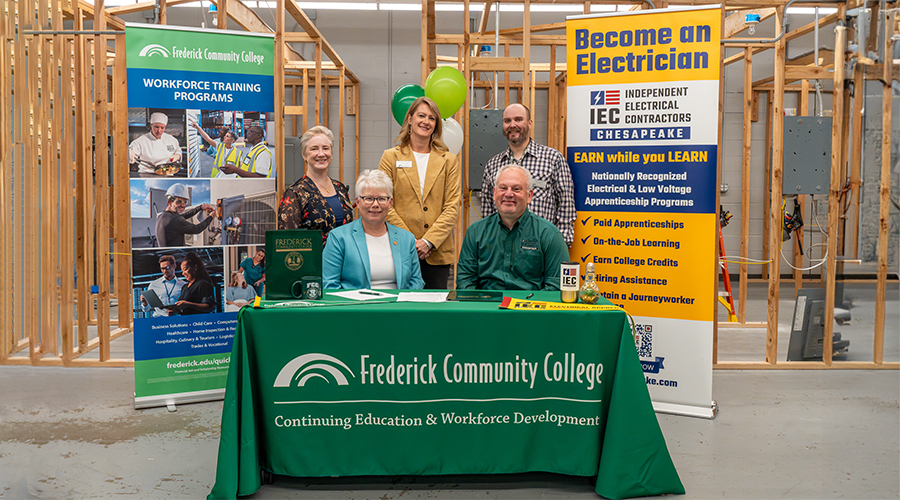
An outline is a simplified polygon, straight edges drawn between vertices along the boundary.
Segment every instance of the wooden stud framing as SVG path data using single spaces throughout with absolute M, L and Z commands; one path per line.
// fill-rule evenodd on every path
M 842 144 L 838 139 L 844 123 L 838 117 L 843 115 L 843 100 L 838 98 L 844 84 L 843 50 L 846 43 L 846 28 L 838 25 L 835 29 L 835 47 L 836 61 L 833 79 L 834 89 L 834 104 L 832 137 L 831 176 L 828 204 L 829 208 L 828 219 L 827 259 L 826 266 L 826 300 L 824 318 L 833 318 L 835 291 L 837 237 L 837 232 L 839 213 L 838 205 L 841 186 L 841 170 L 840 161 Z M 830 366 L 832 362 L 833 321 L 825 321 L 823 345 L 823 362 Z
M 891 188 L 892 104 L 893 97 L 892 86 L 892 70 L 893 60 L 889 57 L 885 57 L 884 66 L 882 105 L 882 123 L 881 174 L 879 194 L 879 230 L 877 248 L 877 284 L 875 308 L 873 362 L 877 365 L 883 365 L 884 340 L 887 261 L 889 232 L 890 192 Z M 892 33 L 896 20 L 896 10 L 884 16 L 885 23 L 884 54 L 891 54 L 892 45 L 888 33 Z
M 35 103 L 31 113 L 31 123 L 26 123 L 27 136 L 25 140 L 25 166 L 38 166 L 39 156 L 37 151 L 38 141 L 38 133 L 37 126 L 42 118 L 41 108 L 39 98 L 38 71 L 38 53 L 37 46 L 39 42 L 39 37 L 26 37 L 26 49 L 28 68 L 29 90 L 31 94 L 30 103 Z M 27 302 L 27 323 L 26 330 L 29 341 L 31 359 L 32 363 L 37 363 L 40 358 L 41 347 L 39 336 L 40 321 L 38 315 L 39 297 L 38 266 L 26 266 L 25 273 L 25 295 Z M 36 187 L 36 168 L 26 168 L 24 176 L 25 197 L 24 202 L 27 212 L 32 214 L 39 213 L 39 208 L 36 203 L 39 193 Z M 24 238 L 25 243 L 35 256 L 40 248 L 34 223 L 25 225 Z
M 73 119 L 75 110 L 74 101 L 74 52 L 75 40 L 66 38 L 63 45 L 62 72 L 61 78 L 62 86 L 63 141 L 60 170 L 60 228 L 61 232 L 60 261 L 61 290 L 60 295 L 60 313 L 62 337 L 62 356 L 63 364 L 69 364 L 73 357 L 74 347 L 74 313 L 75 270 L 73 263 L 74 243 L 74 225 L 72 217 L 74 209 L 73 199 L 74 187 L 74 178 L 73 173 L 75 166 L 73 155 L 74 141 Z
M 128 174 L 125 169 L 114 167 L 127 164 L 128 158 L 128 127 L 127 114 L 118 112 L 112 114 L 113 124 L 113 167 L 114 184 L 112 192 L 115 218 L 113 240 L 115 271 L 116 294 L 120 305 L 117 324 L 120 329 L 130 329 L 132 324 L 131 315 L 125 312 L 124 304 L 129 304 L 132 290 L 132 265 L 130 252 L 131 232 L 130 210 L 123 209 L 130 206 L 130 184 Z M 115 35 L 115 48 L 117 56 L 114 61 L 112 80 L 114 110 L 127 109 L 127 80 L 125 54 L 125 34 Z
M 109 257 L 110 244 L 109 231 L 109 194 L 108 119 L 108 107 L 109 100 L 106 52 L 106 38 L 102 35 L 94 35 L 94 89 L 95 97 L 94 106 L 95 112 L 94 127 L 96 206 L 96 217 L 97 221 L 96 232 L 97 244 L 95 261 L 97 265 L 98 309 L 102 311 L 109 311 L 110 303 L 110 280 Z M 97 328 L 100 345 L 100 361 L 110 360 L 110 319 L 108 314 L 98 314 Z M 105 16 L 98 16 L 95 20 L 95 30 L 102 31 L 106 29 Z M 95 0 L 95 10 L 103 11 L 104 0 Z
M 88 187 L 93 183 L 91 163 L 92 162 L 89 120 L 90 113 L 91 71 L 88 56 L 90 52 L 90 38 L 86 35 L 75 35 L 75 111 L 73 132 L 77 134 L 75 150 L 75 199 L 76 271 L 77 337 L 76 349 L 80 352 L 84 352 L 88 341 L 88 327 L 92 298 L 90 292 L 91 283 L 89 269 L 90 242 L 94 239 L 90 235 L 93 210 L 92 201 Z M 78 32 L 84 29 L 83 16 L 79 8 L 76 12 L 75 28 Z
M 768 118 L 772 123 L 772 169 L 768 236 L 769 240 L 769 274 L 766 352 L 766 361 L 775 364 L 777 356 L 779 289 L 780 285 L 780 262 L 782 191 L 783 141 L 784 118 L 783 111 L 784 93 L 783 89 L 784 81 L 785 53 L 786 42 L 783 38 L 776 43 L 774 72 L 775 76 L 775 88 L 772 115 Z M 776 24 L 780 33 L 782 28 L 781 20 L 784 14 L 783 7 L 778 7 L 776 15 Z
M 56 287 L 53 277 L 54 261 L 52 257 L 52 233 L 54 228 L 51 220 L 56 211 L 52 194 L 52 189 L 56 163 L 52 150 L 51 126 L 54 119 L 51 108 L 55 67 L 51 70 L 53 65 L 51 51 L 52 37 L 35 37 L 35 41 L 40 51 L 37 83 L 39 87 L 40 103 L 39 117 L 34 124 L 38 139 L 37 154 L 39 158 L 39 167 L 35 177 L 35 193 L 39 196 L 33 200 L 40 210 L 34 222 L 39 223 L 38 238 L 34 247 L 39 258 L 40 265 L 36 282 L 42 293 L 38 293 L 40 310 L 37 335 L 41 356 L 57 351 L 56 341 L 57 337 L 53 323 L 54 298 Z M 48 26 L 46 5 L 39 5 L 39 18 L 41 26 Z
M 345 101 L 344 97 L 345 93 L 345 69 L 341 68 L 340 72 L 339 87 L 339 111 L 338 115 L 339 119 L 338 150 L 340 163 L 343 167 L 345 157 L 344 156 L 344 141 L 345 105 Z M 339 168 L 339 181 L 343 183 L 344 181 L 344 168 Z
M 745 110 L 743 114 L 742 162 L 741 205 L 741 237 L 740 256 L 744 262 L 749 256 L 750 184 L 751 180 L 750 172 L 751 148 L 751 114 L 745 111 L 753 105 L 752 79 L 753 56 L 751 48 L 747 47 L 744 51 L 744 100 Z M 746 304 L 748 269 L 747 263 L 743 263 L 740 267 L 737 318 L 739 323 L 746 323 Z
M 560 146 L 555 140 L 556 134 L 556 130 L 560 123 L 552 117 L 557 116 L 556 111 L 556 85 L 553 84 L 556 78 L 556 66 L 557 46 L 551 44 L 550 48 L 548 86 L 548 146 L 552 147 L 560 151 Z
M 322 87 L 322 49 L 321 42 L 317 41 L 315 44 L 315 86 L 314 84 L 315 92 L 315 125 L 322 125 L 320 114 L 321 93 Z
M 330 117 L 330 87 L 327 82 L 323 77 L 322 98 L 322 124 L 330 129 L 332 127 Z
M 216 27 L 219 29 L 223 30 L 227 29 L 228 13 L 228 0 L 218 0 L 217 10 Z M 283 51 L 283 44 L 282 49 Z
M 13 113 L 13 102 L 11 68 L 15 50 L 13 46 L 14 40 L 10 35 L 13 31 L 13 24 L 15 15 L 13 3 L 4 1 L 1 8 L 8 9 L 8 13 L 3 19 L 2 34 L 0 34 L 0 116 L 12 118 L 0 120 L 0 231 L 7 235 L 12 234 L 11 207 L 13 202 L 12 189 L 12 167 L 15 154 L 15 140 L 10 122 L 16 123 L 16 117 Z M 12 326 L 13 307 L 7 307 L 0 311 L 0 361 L 4 360 L 11 351 L 14 342 Z M 0 278 L 0 285 L 6 290 L 13 290 L 13 266 L 9 266 Z M 12 239 L 7 237 L 0 244 L 5 256 L 13 256 Z
M 283 71 L 276 70 L 274 77 L 274 105 L 276 110 L 274 123 L 275 129 L 275 138 L 274 151 L 276 178 L 276 193 L 280 194 L 284 191 L 285 179 L 284 139 L 285 135 L 284 110 L 285 76 Z M 275 19 L 275 61 L 282 62 L 284 58 L 285 9 L 284 0 L 276 0 Z
M 309 105 L 309 71 L 304 68 L 302 79 L 302 99 L 303 105 L 305 110 L 307 110 Z M 300 134 L 301 136 L 309 127 L 309 113 L 305 112 L 303 115 L 302 124 Z
M 471 194 L 469 186 L 469 161 L 470 155 L 467 148 L 462 148 L 458 156 L 461 163 L 461 209 L 455 225 L 454 251 L 455 255 L 459 255 L 463 238 L 469 223 L 469 209 L 471 202 Z M 472 105 L 471 101 L 472 93 L 467 91 L 465 95 L 463 106 L 456 114 L 464 135 L 463 145 L 469 143 L 469 110 Z M 466 81 L 471 81 L 472 76 L 471 52 L 466 49 L 464 44 L 459 44 L 457 48 L 458 55 L 457 59 L 458 63 L 457 68 L 466 76 Z M 456 284 L 457 274 L 457 266 L 453 265 L 453 280 Z

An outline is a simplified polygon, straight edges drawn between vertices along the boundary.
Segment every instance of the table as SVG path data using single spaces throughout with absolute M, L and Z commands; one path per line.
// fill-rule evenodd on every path
M 215 484 L 208 498 L 228 498 L 255 493 L 261 486 L 261 468 L 276 474 L 302 477 L 518 473 L 538 471 L 597 477 L 596 493 L 614 499 L 684 492 L 654 413 L 626 317 L 622 311 L 529 311 L 500 309 L 498 302 L 402 303 L 398 302 L 302 308 L 243 308 L 239 314 L 227 381 Z M 559 292 L 537 292 L 533 300 L 559 301 Z M 524 298 L 527 292 L 506 292 L 509 297 Z

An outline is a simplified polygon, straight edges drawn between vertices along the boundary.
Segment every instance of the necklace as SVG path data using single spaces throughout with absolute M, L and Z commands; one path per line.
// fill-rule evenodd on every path
M 330 180 L 330 177 L 328 184 L 324 186 L 318 182 L 315 178 L 309 177 L 314 183 L 322 194 L 324 195 L 334 190 L 333 185 Z

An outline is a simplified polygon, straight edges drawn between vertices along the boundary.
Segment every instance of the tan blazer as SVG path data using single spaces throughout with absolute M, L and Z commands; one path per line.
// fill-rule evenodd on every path
M 456 258 L 453 231 L 459 214 L 461 195 L 461 182 L 458 156 L 453 154 L 432 149 L 427 167 L 424 188 L 424 195 L 420 194 L 420 182 L 413 152 L 407 147 L 402 149 L 398 146 L 385 151 L 378 167 L 391 178 L 394 186 L 394 203 L 387 217 L 387 222 L 409 231 L 418 239 L 424 238 L 436 247 L 426 260 L 429 264 L 436 265 L 454 264 Z M 397 168 L 397 161 L 411 161 L 411 168 Z

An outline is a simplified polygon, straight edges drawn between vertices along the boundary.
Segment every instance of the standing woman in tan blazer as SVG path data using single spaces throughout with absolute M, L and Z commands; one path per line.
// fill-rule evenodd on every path
M 451 270 L 456 258 L 452 231 L 459 215 L 461 195 L 461 183 L 458 157 L 450 152 L 442 140 L 442 123 L 438 107 L 432 100 L 426 97 L 420 97 L 413 102 L 407 113 L 396 141 L 399 145 L 385 151 L 378 167 L 391 178 L 394 186 L 394 203 L 387 217 L 387 222 L 411 232 L 416 238 L 416 248 L 420 261 L 421 273 L 425 283 L 425 289 L 446 289 Z

